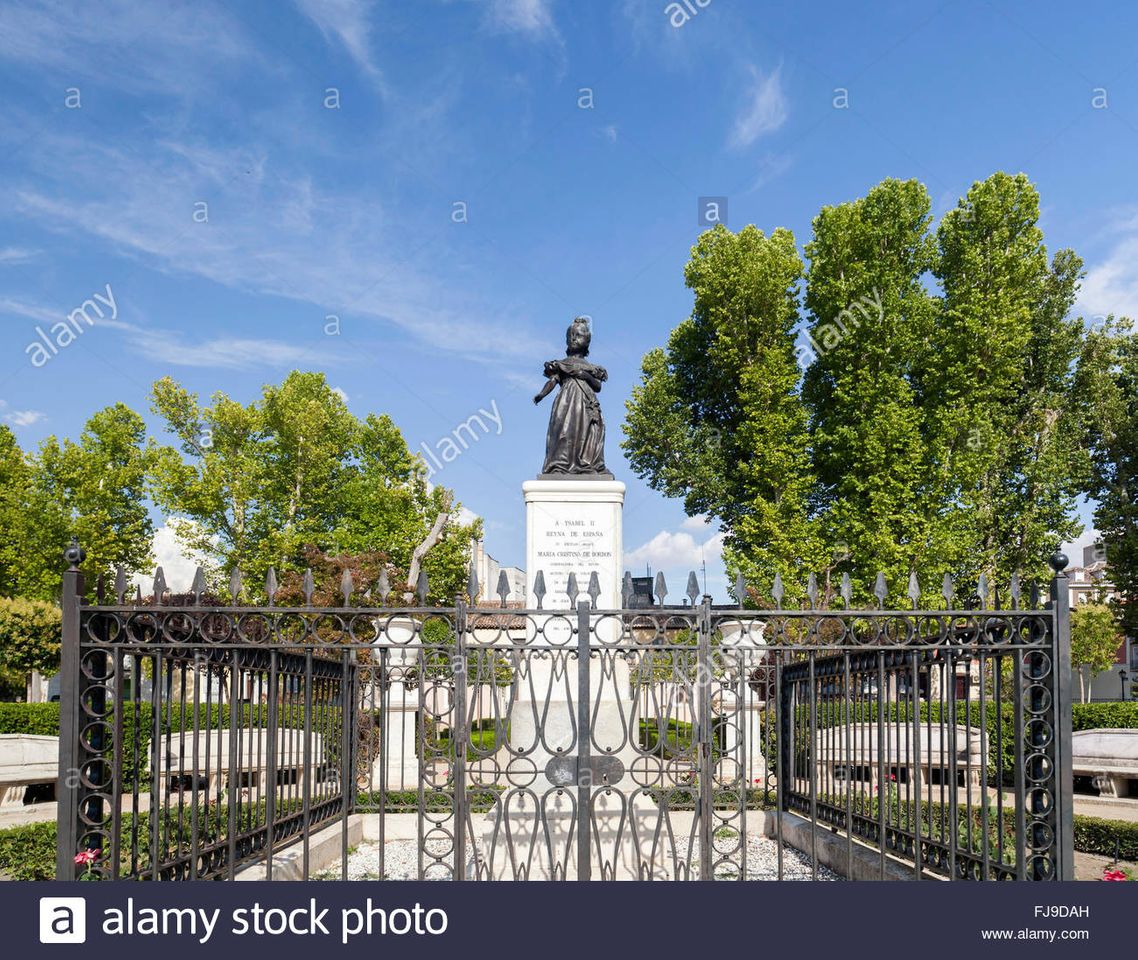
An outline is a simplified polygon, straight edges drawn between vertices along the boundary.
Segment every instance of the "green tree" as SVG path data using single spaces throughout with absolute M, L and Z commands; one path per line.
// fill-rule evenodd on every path
M 1071 250 L 1059 250 L 1050 261 L 1038 223 L 1040 197 L 1026 176 L 999 173 L 973 185 L 964 199 L 944 217 L 937 232 L 938 254 L 935 272 L 943 290 L 942 307 L 919 378 L 937 503 L 950 505 L 935 541 L 936 552 L 952 561 L 950 568 L 970 579 L 983 571 L 995 582 L 1006 582 L 1014 571 L 1045 578 L 1047 556 L 1081 530 L 1074 513 L 1075 497 L 1086 484 L 1090 464 L 1079 427 L 1079 406 L 1074 400 L 1074 371 L 1082 340 L 1082 321 L 1070 316 L 1082 263 Z
M 1115 320 L 1112 316 L 1104 327 L 1090 330 L 1079 366 L 1077 395 L 1084 399 L 1086 436 L 1093 462 L 1090 492 L 1097 502 L 1093 517 L 1105 548 L 1109 575 L 1118 593 L 1118 609 L 1123 629 L 1132 637 L 1138 636 L 1138 336 L 1128 320 Z
M 819 488 L 814 502 L 830 551 L 861 590 L 872 581 L 876 570 L 884 571 L 892 584 L 900 582 L 928 556 L 933 515 L 927 498 L 928 464 L 924 416 L 914 381 L 914 370 L 922 361 L 937 314 L 937 301 L 922 280 L 934 263 L 929 197 L 922 183 L 887 179 L 859 200 L 823 209 L 814 220 L 812 241 L 805 247 L 809 261 L 805 301 L 810 314 L 809 333 L 815 354 L 804 378 L 803 396 L 810 411 L 810 434 Z
M 252 582 L 260 582 L 271 565 L 281 572 L 304 569 L 309 548 L 333 558 L 382 550 L 405 578 L 413 574 L 420 560 L 431 577 L 432 596 L 451 596 L 463 587 L 467 552 L 474 530 L 457 521 L 458 508 L 449 489 L 428 487 L 422 462 L 412 456 L 395 424 L 386 416 L 354 417 L 321 373 L 292 372 L 281 385 L 265 385 L 260 399 L 246 406 L 218 392 L 207 407 L 169 377 L 154 383 L 153 406 L 178 442 L 178 449 L 163 446 L 156 451 L 154 498 L 168 513 L 181 542 L 192 550 L 219 557 L 224 572 L 239 566 Z
M 1071 610 L 1071 663 L 1079 675 L 1081 699 L 1086 703 L 1090 692 L 1088 677 L 1093 681 L 1095 675 L 1112 667 L 1123 638 L 1114 613 L 1104 604 L 1083 604 Z
M 862 601 L 880 569 L 896 592 L 917 571 L 931 602 L 946 571 L 972 583 L 981 572 L 1000 585 L 1015 572 L 1045 576 L 1045 557 L 1079 532 L 1073 502 L 1090 475 L 1083 435 L 1087 414 L 1074 373 L 1083 338 L 1081 321 L 1070 317 L 1082 262 L 1068 249 L 1049 259 L 1038 224 L 1039 197 L 1025 176 L 998 173 L 975 185 L 934 232 L 928 191 L 917 181 L 884 180 L 862 198 L 820 210 L 807 246 L 800 359 L 807 369 L 800 382 L 793 362 L 801 265 L 788 232 L 777 230 L 768 238 L 751 226 L 734 235 L 721 226 L 702 235 L 684 275 L 696 298 L 692 316 L 673 330 L 666 347 L 646 354 L 641 381 L 628 406 L 624 445 L 635 471 L 668 496 L 682 497 L 689 514 L 710 513 L 727 532 L 727 563 L 764 588 L 781 571 L 789 598 L 808 571 L 822 574 L 823 601 L 831 601 L 835 574 L 849 572 Z
M 25 684 L 32 670 L 53 675 L 59 667 L 62 616 L 58 605 L 48 602 L 6 598 L 0 598 L 0 671 L 19 678 L 21 684 Z
M 806 416 L 798 391 L 800 372 L 795 356 L 794 329 L 798 319 L 797 285 L 803 269 L 791 232 L 779 229 L 768 237 L 751 225 L 735 235 L 720 225 L 700 236 L 685 270 L 685 281 L 695 298 L 692 314 L 673 331 L 665 350 L 654 350 L 644 358 L 641 382 L 628 401 L 623 446 L 635 471 L 665 495 L 681 497 L 689 514 L 708 514 L 726 529 L 725 555 L 729 568 L 742 570 L 748 580 L 768 583 L 780 572 L 793 584 L 816 558 L 806 504 L 813 484 L 807 443 Z
M 19 593 L 24 583 L 29 544 L 28 492 L 31 473 L 29 464 L 14 435 L 7 426 L 0 424 L 0 596 L 11 597 Z
M 135 572 L 151 563 L 152 526 L 146 504 L 146 484 L 152 458 L 145 445 L 145 428 L 140 417 L 123 404 L 117 404 L 96 412 L 86 423 L 78 442 L 49 435 L 33 456 L 21 452 L 9 430 L 0 427 L 0 595 L 48 600 L 58 598 L 63 567 L 62 550 L 73 536 L 79 540 L 88 555 L 83 568 L 92 584 L 99 575 L 111 575 L 118 563 Z
M 73 536 L 86 550 L 84 569 L 92 583 L 99 576 L 112 577 L 118 564 L 133 572 L 150 566 L 153 529 L 146 501 L 146 490 L 153 457 L 147 446 L 143 418 L 120 402 L 97 412 L 86 423 L 78 442 L 50 436 L 42 443 L 33 463 L 32 515 L 40 532 L 40 565 L 45 583 L 54 595 L 62 566 L 60 551 Z

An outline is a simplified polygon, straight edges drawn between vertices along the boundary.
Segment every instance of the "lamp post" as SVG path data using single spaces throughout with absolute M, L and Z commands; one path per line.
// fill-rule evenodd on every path
M 1128 699 L 1126 693 L 1126 685 L 1127 681 L 1132 679 L 1128 673 L 1126 667 L 1124 666 L 1120 668 L 1119 674 L 1121 685 L 1122 700 L 1125 701 Z

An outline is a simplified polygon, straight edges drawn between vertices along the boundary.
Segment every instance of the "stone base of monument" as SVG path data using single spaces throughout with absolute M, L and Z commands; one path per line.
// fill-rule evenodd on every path
M 509 791 L 500 810 L 486 814 L 477 840 L 482 879 L 507 880 L 578 880 L 577 788 L 552 789 L 543 794 L 532 794 L 527 791 Z M 590 791 L 590 880 L 648 880 L 671 879 L 672 849 L 657 805 L 643 795 L 629 799 L 617 789 L 595 788 Z
M 542 573 L 547 594 L 543 602 L 546 610 L 562 609 L 568 611 L 571 606 L 566 590 L 570 573 L 575 574 L 580 592 L 584 595 L 592 575 L 597 574 L 600 592 L 595 605 L 602 610 L 621 607 L 622 555 L 622 512 L 625 489 L 624 482 L 589 477 L 530 480 L 523 484 L 527 524 L 527 606 L 534 610 L 540 601 L 534 590 L 537 571 Z
M 598 654 L 591 660 L 588 731 L 591 762 L 587 772 L 581 770 L 577 734 L 578 704 L 565 695 L 566 681 L 577 689 L 577 665 L 562 653 L 528 661 L 522 696 L 509 707 L 510 759 L 505 768 L 507 785 L 499 806 L 485 815 L 475 834 L 483 879 L 578 879 L 578 806 L 583 792 L 578 784 L 587 784 L 591 879 L 670 879 L 672 848 L 659 806 L 645 794 L 637 794 L 631 771 L 639 751 L 628 740 L 631 704 L 627 702 L 628 671 L 623 659 Z

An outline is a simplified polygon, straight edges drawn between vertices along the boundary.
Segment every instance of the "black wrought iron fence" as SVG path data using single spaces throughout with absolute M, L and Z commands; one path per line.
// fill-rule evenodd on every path
M 278 606 L 274 575 L 265 583 L 266 604 L 247 605 L 237 576 L 225 604 L 205 597 L 201 577 L 186 604 L 169 596 L 159 571 L 151 598 L 129 597 L 121 574 L 112 595 L 87 602 L 75 549 L 65 578 L 58 876 L 74 877 L 76 853 L 89 852 L 92 874 L 105 879 L 218 879 L 255 869 L 267 877 L 311 875 L 347 876 L 351 848 L 361 843 L 374 851 L 367 876 L 403 876 L 388 861 L 389 841 L 413 845 L 411 876 L 427 879 L 767 879 L 912 875 L 916 878 L 1045 880 L 1072 875 L 1068 617 L 1065 578 L 1057 572 L 1046 605 L 1010 586 L 1008 609 L 989 609 L 988 585 L 963 609 L 946 583 L 943 610 L 919 609 L 916 581 L 910 582 L 909 609 L 891 609 L 880 577 L 875 609 L 850 609 L 847 583 L 838 602 L 822 610 L 812 581 L 801 605 L 786 610 L 779 580 L 765 609 L 716 608 L 691 578 L 685 603 L 670 606 L 661 576 L 653 607 L 633 607 L 627 577 L 621 609 L 599 609 L 596 576 L 585 600 L 571 576 L 565 596 L 537 594 L 535 610 L 483 604 L 476 580 L 452 605 L 428 607 L 424 582 L 415 606 L 396 606 L 384 581 L 359 605 L 349 579 L 342 584 L 343 606 L 313 607 L 309 579 L 301 606 Z

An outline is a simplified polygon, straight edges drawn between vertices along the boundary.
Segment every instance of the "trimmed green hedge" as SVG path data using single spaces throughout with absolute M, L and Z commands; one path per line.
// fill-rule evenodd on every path
M 1073 703 L 1072 708 L 1072 727 L 1074 731 L 1102 728 L 1107 729 L 1115 729 L 1138 728 L 1138 701 L 1127 702 L 1119 701 L 1117 702 L 1087 703 Z
M 54 878 L 56 847 L 56 823 L 46 822 L 0 830 L 0 871 L 15 880 L 49 880 Z M 1075 850 L 1130 861 L 1138 861 L 1138 824 L 1075 814 L 1074 820 Z M 419 808 L 417 791 L 392 791 L 387 794 L 386 811 L 414 813 Z M 470 795 L 473 812 L 487 812 L 493 805 L 496 791 L 489 788 L 471 788 Z M 695 799 L 682 787 L 669 792 L 669 806 L 673 809 L 683 809 Z M 379 793 L 360 795 L 356 808 L 379 809 Z M 748 809 L 768 808 L 760 791 L 748 791 Z M 732 807 L 738 802 L 732 794 L 722 805 Z M 439 804 L 427 808 L 438 812 L 445 808 Z M 140 815 L 140 828 L 145 834 L 144 815 Z M 129 831 L 128 816 L 124 821 L 124 831 Z
M 58 737 L 60 729 L 60 703 L 0 703 L 0 734 L 20 734 Z M 135 776 L 135 754 L 134 750 L 136 715 L 135 703 L 126 703 L 123 712 L 123 774 L 124 790 L 131 790 Z M 138 759 L 142 782 L 139 786 L 146 790 L 147 785 L 149 753 L 152 730 L 150 704 L 140 703 L 137 710 L 139 726 Z
M 1138 823 L 1112 820 L 1076 814 L 1074 818 L 1074 844 L 1076 850 L 1128 861 L 1138 861 Z
M 382 791 L 360 792 L 356 799 L 354 810 L 360 813 L 377 813 L 382 808 L 385 813 L 417 813 L 419 808 L 418 791 L 414 790 Z M 504 787 L 467 787 L 467 796 L 470 812 L 485 813 L 493 809 L 500 794 L 504 792 Z M 453 809 L 453 805 L 444 792 L 434 791 L 425 787 L 425 807 L 428 812 L 439 813 Z
M 58 736 L 60 721 L 60 703 L 8 703 L 0 702 L 0 734 L 21 734 L 45 736 Z
M 50 880 L 55 878 L 57 826 L 55 822 L 42 822 L 0 830 L 0 871 L 13 880 Z
M 493 755 L 503 743 L 509 742 L 509 725 L 504 723 L 504 730 L 500 730 L 498 721 L 493 718 L 484 718 L 471 723 L 469 747 L 477 752 L 478 756 Z M 434 744 L 428 748 L 428 752 L 440 752 L 453 759 L 454 751 L 451 742 L 451 730 L 447 728 L 439 732 Z M 499 740 L 499 732 L 503 733 L 503 738 Z

